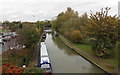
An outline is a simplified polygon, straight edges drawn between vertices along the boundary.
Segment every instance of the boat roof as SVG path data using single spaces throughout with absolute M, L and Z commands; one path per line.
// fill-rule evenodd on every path
M 41 42 L 41 54 L 40 52 L 41 56 L 40 60 L 41 68 L 46 69 L 50 69 L 51 68 L 50 63 L 50 61 L 48 55 L 47 48 L 45 42 Z
M 41 56 L 48 56 L 48 54 L 45 42 L 41 42 L 41 53 L 40 51 Z
M 50 69 L 50 67 L 51 69 L 50 64 L 42 64 L 41 67 L 43 69 Z
M 49 57 L 41 57 L 41 61 L 40 62 L 41 64 L 46 62 L 49 63 L 50 63 Z

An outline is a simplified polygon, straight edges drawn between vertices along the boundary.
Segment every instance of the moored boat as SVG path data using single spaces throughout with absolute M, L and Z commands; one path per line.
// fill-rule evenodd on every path
M 45 69 L 45 73 L 52 73 L 52 68 L 51 64 L 48 53 L 45 42 L 41 42 L 40 56 L 40 63 L 39 64 L 40 68 Z

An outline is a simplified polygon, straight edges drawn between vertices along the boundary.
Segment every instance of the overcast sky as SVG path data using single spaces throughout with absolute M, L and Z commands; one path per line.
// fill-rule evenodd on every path
M 0 21 L 6 20 L 11 21 L 34 21 L 34 17 L 36 22 L 38 20 L 43 20 L 52 19 L 60 13 L 60 12 L 65 11 L 66 11 L 67 7 L 71 7 L 73 10 L 78 11 L 80 15 L 86 12 L 89 13 L 90 13 L 90 10 L 94 11 L 92 12 L 100 11 L 100 8 L 106 7 L 108 7 L 106 6 L 111 7 L 110 13 L 108 14 L 113 15 L 119 14 L 118 13 L 118 4 L 119 0 L 0 0 Z

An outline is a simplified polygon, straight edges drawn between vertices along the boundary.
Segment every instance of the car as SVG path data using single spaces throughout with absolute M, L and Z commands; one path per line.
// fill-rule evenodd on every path
M 2 40 L 5 42 L 10 41 L 11 37 L 9 36 L 5 36 Z
M 16 38 L 17 36 L 17 34 L 11 34 L 12 39 L 13 38 Z
M 23 49 L 27 46 L 23 45 L 16 45 L 18 46 L 10 47 L 10 49 Z
M 25 48 L 25 45 L 17 45 L 16 48 L 20 49 Z
M 4 45 L 4 43 L 1 37 L 0 39 L 0 44 Z

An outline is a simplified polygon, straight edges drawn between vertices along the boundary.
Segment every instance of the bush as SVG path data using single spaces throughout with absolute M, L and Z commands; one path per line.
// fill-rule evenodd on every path
M 80 31 L 79 30 L 75 30 L 71 33 L 72 34 L 68 36 L 70 40 L 74 43 L 81 43 L 83 37 Z
M 18 66 L 22 66 L 24 64 L 29 64 L 29 60 L 30 62 L 32 58 L 31 59 L 32 55 L 31 56 L 30 51 L 27 49 L 21 49 L 19 50 L 9 50 L 5 52 L 4 52 L 2 56 L 3 56 L 2 59 L 2 63 L 6 63 L 7 62 L 18 65 Z M 25 58 L 25 62 L 23 61 Z M 16 55 L 15 53 L 16 51 Z M 15 52 L 14 53 L 14 51 L 15 51 Z
M 26 68 L 19 67 L 15 65 L 9 64 L 11 63 L 5 63 L 7 64 L 2 64 L 2 71 L 3 75 L 5 73 L 11 73 L 11 75 L 17 73 L 23 73 L 23 72 Z
M 44 70 L 40 68 L 36 67 L 31 67 L 33 68 L 25 69 L 23 73 L 44 73 Z
M 113 52 L 105 48 L 104 49 L 97 51 L 96 51 L 95 55 L 99 57 L 105 58 L 109 58 L 113 56 L 111 55 L 112 53 Z

